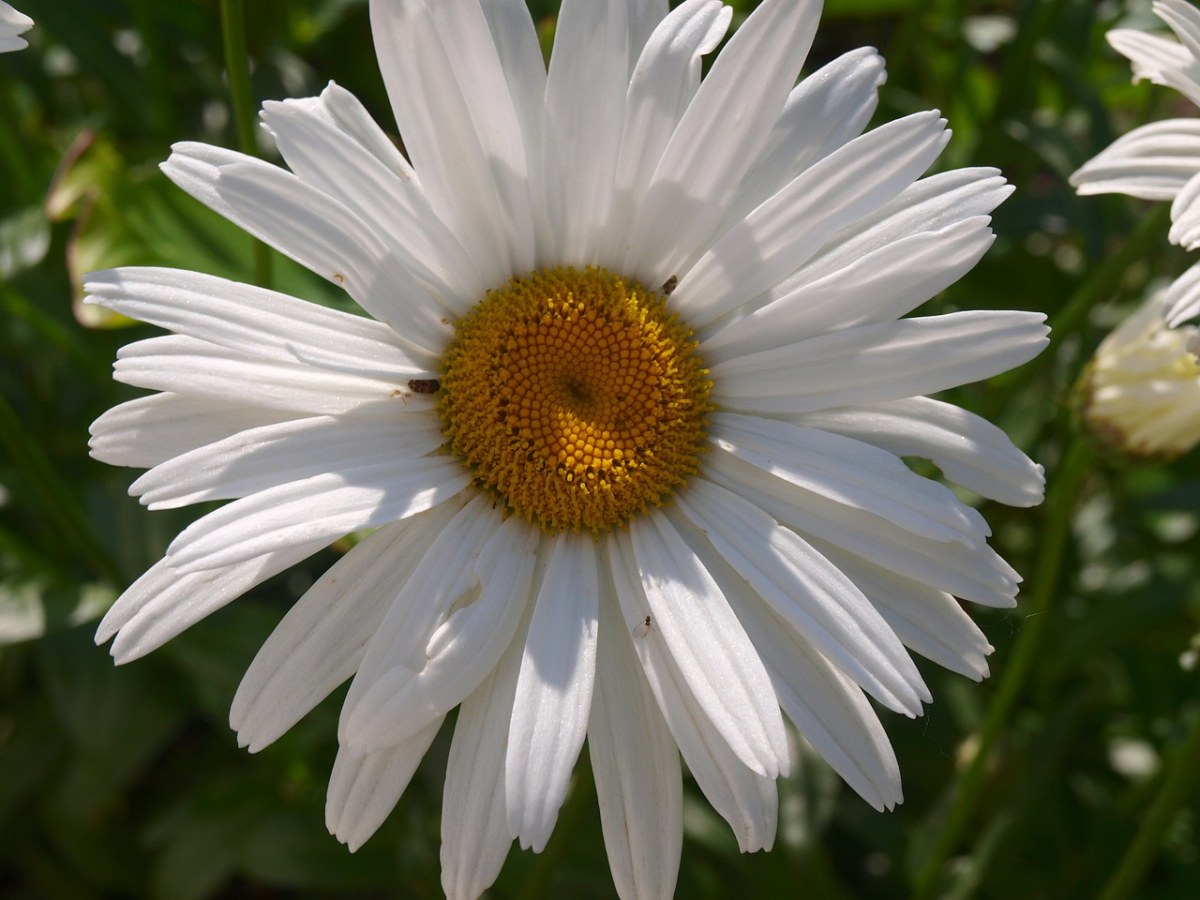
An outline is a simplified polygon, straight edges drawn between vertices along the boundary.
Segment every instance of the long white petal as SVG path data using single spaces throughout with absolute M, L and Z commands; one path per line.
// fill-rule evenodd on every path
M 988 378 L 1022 364 L 1037 355 L 1048 343 L 1044 314 L 1018 311 L 973 310 L 956 313 L 860 326 L 799 341 L 791 345 L 724 361 L 712 367 L 715 403 L 731 410 L 762 413 L 798 413 L 858 403 L 868 403 L 929 393 Z
M 883 206 L 919 177 L 939 154 L 949 137 L 943 120 L 933 111 L 897 119 L 860 136 L 809 168 L 725 233 L 681 280 L 672 300 L 694 327 L 701 327 L 778 283 L 812 257 L 833 234 Z
M 912 532 L 937 541 L 955 541 L 973 546 L 986 539 L 990 531 L 980 513 L 960 502 L 948 488 L 913 473 L 897 456 L 868 442 L 772 419 L 727 413 L 715 414 L 710 440 L 715 446 L 805 490 L 884 518 Z
M 407 267 L 460 315 L 487 289 L 459 241 L 434 212 L 411 169 L 354 96 L 331 82 L 319 97 L 265 102 L 261 116 L 289 167 L 306 182 L 341 201 L 394 247 Z M 381 159 L 380 137 L 392 151 Z
M 993 649 L 984 634 L 951 595 L 914 580 L 900 576 L 853 555 L 835 551 L 830 553 L 830 559 L 847 574 L 870 600 L 906 646 L 946 668 L 978 681 L 987 676 L 989 671 L 986 659 Z
M 319 578 L 291 608 L 264 643 L 242 679 L 231 706 L 230 725 L 238 734 L 239 745 L 256 752 L 276 740 L 319 702 L 358 670 L 367 643 L 377 630 L 387 610 L 437 536 L 457 510 L 455 504 L 447 503 L 401 522 L 386 524 L 354 547 Z
M 451 498 L 470 483 L 470 474 L 455 460 L 444 458 L 423 458 L 398 465 L 395 460 L 320 475 L 271 488 L 232 502 L 198 520 L 178 535 L 168 549 L 169 564 L 185 572 L 231 564 L 284 547 L 323 540 L 327 543 L 352 531 L 374 527 L 421 512 Z
M 630 523 L 630 537 L 653 622 L 699 704 L 737 757 L 750 769 L 771 779 L 788 769 L 788 751 L 780 713 L 768 677 L 750 641 L 730 609 L 726 599 L 700 559 L 661 511 L 652 511 Z
M 1170 327 L 1175 327 L 1200 315 L 1200 265 L 1194 265 L 1174 282 L 1163 297 L 1163 309 L 1164 317 Z
M 112 606 L 97 628 L 96 642 L 101 643 L 117 633 L 111 652 L 118 664 L 124 664 L 146 655 L 212 613 L 239 597 L 258 584 L 301 561 L 324 547 L 328 541 L 302 544 L 263 554 L 238 563 L 201 572 L 181 574 L 164 560 L 154 565 L 127 589 Z
M 397 122 L 409 156 L 436 213 L 458 237 L 487 285 L 501 285 L 517 271 L 508 229 L 513 223 L 501 206 L 501 186 L 487 154 L 494 148 L 483 143 L 486 129 L 503 123 L 504 135 L 485 134 L 503 148 L 503 161 L 517 172 L 525 169 L 526 160 L 510 152 L 519 136 L 513 105 L 489 34 L 486 41 L 480 40 L 478 3 L 474 4 L 469 26 L 476 52 L 488 51 L 487 60 L 470 63 L 455 58 L 460 52 L 448 44 L 439 22 L 438 4 L 417 0 L 372 0 L 370 7 L 371 30 L 380 67 Z M 491 85 L 460 84 L 460 66 L 484 65 L 492 72 Z M 491 122 L 474 117 L 491 115 L 480 107 L 489 97 L 496 105 Z M 531 239 L 533 234 L 521 234 L 521 239 Z
M 1186 47 L 1171 39 L 1146 33 L 1137 29 L 1113 29 L 1106 34 L 1106 38 L 1112 47 L 1131 60 L 1135 81 L 1146 80 L 1178 90 L 1200 106 L 1200 75 L 1195 59 Z
M 401 460 L 418 458 L 436 449 L 443 442 L 436 416 L 418 413 L 394 414 L 390 417 L 321 416 L 246 429 L 230 437 L 177 456 L 149 470 L 130 486 L 130 493 L 151 509 L 171 508 L 208 500 L 238 498 L 269 488 L 353 466 L 385 461 L 389 456 Z
M 161 169 L 180 187 L 234 223 L 345 290 L 372 316 L 393 326 L 406 350 L 423 362 L 436 357 L 451 335 L 433 299 L 422 289 L 392 248 L 383 243 L 372 229 L 335 197 L 328 195 L 281 168 L 243 154 L 203 144 L 183 142 L 173 146 L 171 155 Z
M 476 900 L 498 875 L 513 841 L 508 829 L 505 787 L 505 758 L 518 676 L 522 661 L 527 618 L 493 672 L 460 707 L 447 762 L 441 821 L 441 883 L 448 900 Z
M 87 301 L 180 334 L 192 336 L 240 353 L 334 371 L 386 379 L 422 378 L 430 371 L 412 361 L 396 340 L 394 331 L 384 324 L 274 292 L 212 276 L 176 269 L 134 267 L 88 273 L 84 283 Z
M 222 440 L 244 430 L 286 421 L 300 414 L 244 404 L 233 405 L 225 398 L 202 397 L 168 393 L 158 393 L 122 403 L 106 411 L 90 427 L 89 447 L 92 456 L 102 462 L 114 465 L 148 468 L 208 444 Z
M 564 0 L 558 17 L 547 82 L 542 158 L 546 213 L 557 260 L 574 266 L 594 262 L 597 240 L 608 217 L 620 142 L 628 82 L 629 26 L 626 2 L 598 3 L 588 0 Z
M 772 128 L 759 158 L 744 178 L 726 215 L 726 222 L 731 225 L 806 169 L 861 134 L 878 104 L 878 89 L 886 77 L 883 58 L 872 48 L 867 47 L 847 52 L 806 77 L 793 89 L 782 112 Z
M 701 353 L 710 365 L 728 358 L 782 346 L 813 335 L 854 326 L 898 319 L 958 280 L 976 264 L 995 240 L 986 217 L 978 216 L 940 230 L 911 235 L 877 249 L 814 282 L 805 283 L 703 339 Z
M 916 668 L 893 631 L 853 582 L 803 539 L 748 502 L 703 479 L 694 479 L 685 495 L 678 497 L 678 509 L 711 541 L 715 549 L 786 625 L 793 629 L 890 709 L 912 716 L 919 715 L 922 703 L 932 699 Z
M 628 229 L 665 148 L 701 81 L 701 57 L 715 49 L 727 31 L 733 10 L 718 0 L 686 0 L 661 21 L 650 37 L 637 61 L 629 83 L 619 155 L 611 188 L 612 202 L 610 217 L 600 236 L 603 245 L 596 255 L 598 263 L 618 270 L 622 263 Z
M 1150 200 L 1169 200 L 1174 198 L 1190 178 L 1200 171 L 1200 122 L 1193 119 L 1169 119 L 1141 126 L 1120 137 L 1070 176 L 1070 182 L 1079 194 L 1119 193 Z
M 1044 492 L 1044 470 L 1017 448 L 1003 431 L 985 420 L 957 406 L 925 397 L 913 397 L 877 405 L 812 412 L 799 417 L 799 422 L 874 444 L 899 456 L 915 456 L 932 460 L 949 480 L 981 495 L 1014 506 L 1032 506 L 1041 502 Z
M 545 847 L 568 789 L 571 773 L 585 738 L 595 679 L 599 577 L 594 541 L 589 535 L 557 535 L 532 615 L 518 679 L 505 761 L 507 819 L 510 834 L 524 847 L 539 852 Z
M 899 766 L 879 719 L 858 685 L 753 598 L 734 594 L 734 603 L 738 614 L 762 655 L 771 677 L 782 708 L 803 736 L 851 787 L 876 809 L 889 809 L 902 800 Z
M 439 624 L 456 604 L 467 602 L 478 589 L 475 565 L 493 532 L 500 527 L 501 517 L 483 494 L 477 494 L 440 531 L 433 545 L 423 556 L 412 576 L 392 594 L 394 598 L 383 620 L 375 630 L 342 709 L 338 740 L 363 751 L 374 751 L 407 738 L 445 710 L 430 709 L 420 702 L 423 698 L 402 695 L 401 687 L 427 664 L 426 648 Z M 419 701 L 410 707 L 405 700 Z M 502 592 L 510 585 L 497 585 Z
M 479 597 L 449 611 L 455 590 L 448 591 L 444 597 L 431 593 L 428 585 L 402 593 L 371 651 L 375 664 L 369 671 L 364 665 L 361 684 L 347 700 L 344 715 L 347 740 L 373 746 L 404 739 L 426 723 L 458 705 L 489 675 L 509 645 L 530 598 L 530 587 L 536 555 L 538 532 L 516 516 L 498 525 L 494 517 L 486 517 L 482 530 L 453 531 L 442 543 L 456 546 L 468 558 L 475 549 L 474 579 L 463 583 L 468 590 L 479 584 Z M 435 626 L 423 649 L 420 640 L 429 631 L 429 615 L 434 614 Z M 436 557 L 446 569 L 453 561 L 439 553 Z M 407 604 L 420 608 L 402 616 Z M 414 612 L 423 617 L 420 623 L 412 621 Z
M 326 806 L 326 826 L 337 839 L 347 845 L 351 852 L 357 850 L 378 828 L 396 805 L 441 726 L 440 719 L 405 742 L 378 752 L 363 754 L 343 746 L 339 748 L 328 784 Z
M 978 216 L 988 216 L 1014 189 L 993 168 L 964 168 L 931 175 L 914 183 L 883 207 L 829 238 L 826 244 L 812 260 L 770 292 L 769 297 L 775 298 L 836 272 L 879 249 L 920 233 L 940 230 Z
M 807 0 L 766 0 L 751 14 L 718 55 L 666 147 L 642 203 L 641 210 L 628 239 L 624 271 L 644 284 L 659 285 L 674 274 L 682 275 L 703 250 L 719 224 L 727 199 L 760 153 L 772 124 L 779 116 L 810 47 L 820 13 L 820 3 Z
M 828 547 L 837 547 L 884 567 L 967 600 L 985 605 L 1005 608 L 1013 606 L 1020 576 L 986 544 L 971 547 L 955 543 L 936 542 L 919 536 L 871 514 L 846 507 L 801 490 L 725 453 L 706 459 L 705 476 L 762 508 L 776 519 L 810 541 L 824 555 L 829 556 Z
M 1168 235 L 1170 241 L 1190 250 L 1196 249 L 1200 244 L 1200 170 L 1199 169 L 1182 188 L 1172 203 L 1171 210 L 1172 225 Z
M 633 638 L 612 593 L 601 598 L 596 687 L 588 730 L 588 742 L 609 865 L 619 895 L 625 900 L 651 900 L 674 896 L 682 844 L 682 783 L 678 749 L 651 693 L 631 644 Z
M 400 379 L 391 381 L 251 356 L 183 335 L 165 335 L 127 344 L 118 351 L 113 375 L 116 380 L 139 387 L 247 405 L 308 414 L 339 414 L 362 406 L 392 399 L 397 404 L 408 404 L 415 396 Z M 431 407 L 432 401 L 427 397 L 415 401 Z
M 609 543 L 610 566 L 614 589 L 626 623 L 638 631 L 634 646 L 651 691 L 693 778 L 718 813 L 731 825 L 742 853 L 771 847 L 774 841 L 779 803 L 774 777 L 749 769 L 718 729 L 677 663 L 675 655 L 664 639 L 660 625 L 655 623 L 641 580 L 632 544 L 627 534 L 618 534 Z M 645 628 L 644 620 L 650 615 L 651 625 Z

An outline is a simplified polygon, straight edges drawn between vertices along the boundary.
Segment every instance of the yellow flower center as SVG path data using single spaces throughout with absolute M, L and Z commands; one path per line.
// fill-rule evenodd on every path
M 668 498 L 697 468 L 705 433 L 711 385 L 686 325 L 666 310 L 666 298 L 599 268 L 539 270 L 493 291 L 457 323 L 455 339 L 444 356 L 438 408 L 449 448 L 474 471 L 477 483 L 500 498 L 509 509 L 551 531 L 606 531 Z

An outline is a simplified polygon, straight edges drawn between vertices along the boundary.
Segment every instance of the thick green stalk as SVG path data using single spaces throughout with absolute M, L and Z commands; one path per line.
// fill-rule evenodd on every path
M 955 848 L 972 814 L 983 787 L 993 748 L 1005 728 L 1038 657 L 1049 620 L 1051 598 L 1056 594 L 1067 540 L 1081 484 L 1088 471 L 1091 452 L 1086 437 L 1077 436 L 1066 452 L 1048 489 L 1040 549 L 1032 582 L 1032 595 L 1026 607 L 1024 624 L 1009 659 L 1004 664 L 1003 674 L 978 737 L 976 751 L 955 785 L 953 800 L 933 848 L 914 880 L 913 900 L 931 897 L 936 891 L 943 864 Z
M 1133 897 L 1146 871 L 1158 853 L 1166 833 L 1180 808 L 1190 796 L 1200 773 L 1200 716 L 1197 716 L 1183 744 L 1178 750 L 1167 772 L 1160 789 L 1145 817 L 1137 829 L 1135 838 L 1100 895 L 1099 900 L 1123 900 Z
M 239 149 L 250 156 L 259 156 L 253 100 L 250 83 L 249 58 L 246 39 L 244 0 L 221 0 L 221 19 L 227 77 L 230 90 Z M 253 244 L 254 250 L 255 283 L 263 287 L 270 287 L 271 277 L 271 263 L 270 248 L 256 239 Z

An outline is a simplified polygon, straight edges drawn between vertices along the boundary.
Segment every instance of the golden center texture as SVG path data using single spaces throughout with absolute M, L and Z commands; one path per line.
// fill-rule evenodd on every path
M 599 268 L 539 270 L 493 291 L 456 324 L 456 337 L 444 356 L 438 408 L 449 448 L 473 470 L 478 484 L 498 496 L 509 509 L 551 531 L 605 531 L 666 500 L 697 468 L 704 437 L 711 385 L 687 327 L 666 309 L 666 298 Z

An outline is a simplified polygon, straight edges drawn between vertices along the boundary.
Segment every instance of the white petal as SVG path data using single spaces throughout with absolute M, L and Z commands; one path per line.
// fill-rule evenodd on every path
M 585 738 L 595 678 L 598 592 L 599 588 L 595 543 L 589 535 L 557 535 L 532 615 L 518 679 L 505 762 L 508 831 L 524 847 L 541 853 L 550 835 L 569 785 L 571 772 Z
M 447 503 L 401 522 L 386 524 L 347 552 L 290 609 L 260 649 L 243 678 L 232 703 L 229 722 L 238 735 L 239 744 L 255 753 L 274 741 L 358 669 L 368 641 L 377 630 L 398 591 L 407 582 L 420 559 L 456 511 L 455 504 Z
M 628 535 L 619 533 L 609 541 L 610 568 L 615 592 L 626 624 L 632 623 L 639 635 L 634 645 L 651 691 L 691 774 L 708 800 L 733 829 L 742 853 L 771 847 L 775 837 L 778 798 L 774 778 L 751 770 L 741 760 L 718 730 L 677 664 L 675 655 L 666 643 L 658 623 L 642 630 L 642 624 L 649 612 L 650 606 L 640 580 L 638 564 Z
M 529 599 L 539 532 L 516 516 L 499 525 L 494 512 L 481 516 L 478 502 L 440 541 L 432 558 L 437 564 L 422 571 L 412 587 L 401 593 L 373 642 L 369 657 L 344 708 L 344 733 L 348 742 L 374 748 L 399 740 L 458 705 L 490 674 L 510 643 Z M 445 580 L 445 572 L 474 569 L 474 576 L 444 591 L 430 581 Z M 479 597 L 451 610 L 459 595 L 479 585 Z M 469 516 L 483 520 L 470 528 Z
M 1170 327 L 1175 327 L 1200 315 L 1200 265 L 1195 265 L 1173 283 L 1163 298 L 1164 317 Z
M 916 581 L 896 575 L 851 554 L 832 552 L 829 558 L 847 574 L 871 601 L 906 646 L 944 667 L 978 681 L 989 674 L 986 657 L 994 650 L 984 634 L 951 595 Z
M 166 560 L 158 562 L 130 586 L 112 606 L 97 628 L 96 642 L 101 643 L 117 633 L 111 652 L 118 664 L 124 664 L 144 656 L 265 580 L 301 561 L 324 547 L 328 541 L 302 544 L 267 553 L 235 564 L 196 573 L 182 574 L 169 566 Z
M 337 839 L 347 845 L 351 852 L 355 851 L 378 829 L 397 803 L 441 726 L 441 719 L 401 744 L 373 753 L 361 754 L 346 747 L 339 747 L 328 785 L 326 805 L 326 826 Z
M 114 379 L 139 387 L 223 401 L 225 405 L 252 406 L 311 415 L 338 414 L 389 400 L 398 405 L 421 404 L 415 408 L 432 407 L 432 401 L 408 389 L 402 380 L 390 381 L 249 356 L 183 335 L 167 335 L 127 344 L 118 351 Z
M 893 571 L 975 603 L 1006 608 L 1013 606 L 1020 577 L 986 543 L 975 547 L 929 540 L 865 512 L 858 511 L 795 488 L 728 454 L 715 454 L 706 460 L 706 477 L 755 504 L 811 542 L 818 551 L 829 557 L 828 547 L 838 547 Z
M 1169 119 L 1139 127 L 1122 136 L 1070 176 L 1070 182 L 1081 195 L 1118 193 L 1149 200 L 1169 200 L 1174 198 L 1190 178 L 1200 171 L 1200 121 L 1189 119 Z
M 719 588 L 700 559 L 661 512 L 652 511 L 630 523 L 630 534 L 642 585 L 654 623 L 698 703 L 737 757 L 750 769 L 771 779 L 788 769 L 788 750 L 779 709 L 762 663 Z
M 1197 171 L 1183 187 L 1173 201 L 1171 208 L 1172 225 L 1168 235 L 1170 241 L 1190 250 L 1200 247 L 1200 171 Z
M 179 143 L 161 168 L 176 184 L 226 218 L 328 280 L 344 288 L 370 315 L 392 326 L 405 348 L 421 365 L 432 365 L 450 337 L 451 327 L 444 323 L 436 303 L 419 285 L 392 248 L 382 242 L 376 232 L 337 199 L 309 185 L 294 174 L 260 160 L 204 144 Z
M 261 554 L 295 545 L 322 540 L 328 542 L 348 533 L 402 519 L 444 502 L 470 484 L 470 474 L 455 460 L 440 457 L 406 461 L 402 467 L 394 460 L 331 472 L 265 490 L 230 503 L 196 521 L 173 540 L 167 554 L 171 565 L 183 571 L 195 571 L 235 563 Z
M 657 25 L 668 15 L 669 7 L 668 0 L 627 0 L 629 7 L 628 21 L 629 27 L 629 48 L 631 68 Z
M 428 370 L 412 362 L 396 340 L 394 331 L 382 323 L 319 306 L 282 294 L 199 273 L 163 268 L 124 268 L 87 274 L 84 285 L 86 301 L 184 335 L 195 337 L 237 352 L 273 360 L 296 363 L 329 370 L 385 379 L 403 379 L 427 376 Z
M 458 237 L 487 285 L 501 285 L 519 270 L 511 251 L 523 242 L 532 240 L 532 233 L 513 227 L 522 224 L 500 205 L 507 185 L 500 185 L 488 153 L 503 153 L 494 163 L 511 166 L 513 175 L 524 172 L 527 160 L 514 153 L 514 141 L 520 138 L 515 112 L 490 35 L 480 31 L 482 16 L 477 2 L 458 7 L 474 50 L 487 57 L 471 60 L 453 46 L 454 34 L 446 34 L 447 23 L 440 18 L 444 3 L 427 3 L 423 0 L 372 0 L 370 7 L 371 28 L 380 67 L 406 150 L 437 215 Z M 463 83 L 477 65 L 490 73 L 488 85 Z M 481 107 L 490 102 L 497 105 L 490 111 Z M 504 135 L 489 130 L 500 126 Z
M 900 195 L 880 209 L 830 238 L 820 252 L 793 276 L 781 283 L 770 295 L 774 298 L 842 269 L 874 251 L 916 234 L 939 230 L 975 217 L 989 215 L 1014 189 L 992 168 L 968 168 L 951 170 L 921 179 L 904 190 Z
M 884 518 L 916 534 L 940 541 L 955 541 L 973 546 L 986 539 L 990 532 L 982 515 L 959 501 L 948 488 L 913 473 L 897 456 L 867 443 L 816 429 L 799 427 L 772 419 L 718 412 L 713 418 L 714 426 L 710 440 L 718 447 L 804 490 Z
M 724 361 L 712 367 L 714 385 L 713 400 L 723 407 L 739 411 L 765 413 L 798 413 L 857 403 L 866 403 L 924 394 L 988 378 L 1031 360 L 1048 344 L 1044 313 L 973 310 L 958 313 L 859 326 L 799 341 L 791 345 Z
M 476 900 L 498 875 L 512 843 L 507 822 L 504 763 L 518 675 L 523 654 L 526 619 L 490 677 L 461 705 L 449 753 L 444 789 L 441 831 L 441 883 L 448 900 Z
M 782 707 L 802 735 L 851 787 L 876 809 L 889 809 L 902 800 L 899 766 L 878 717 L 858 685 L 754 599 L 734 594 L 734 603 L 739 616 L 763 657 Z
M 176 457 L 151 469 L 130 486 L 130 493 L 152 509 L 171 508 L 207 500 L 235 498 L 346 467 L 382 462 L 391 456 L 401 461 L 418 458 L 438 448 L 443 440 L 437 418 L 431 414 L 414 412 L 381 418 L 347 416 L 309 418 L 252 428 Z
M 624 271 L 644 284 L 659 285 L 673 274 L 683 274 L 718 227 L 726 202 L 763 147 L 769 130 L 783 108 L 812 42 L 820 12 L 820 3 L 809 0 L 766 0 L 750 15 L 721 51 L 670 139 L 644 197 L 636 223 L 629 236 Z
M 851 141 L 805 171 L 725 233 L 681 280 L 672 299 L 694 327 L 701 327 L 778 283 L 812 257 L 836 232 L 885 205 L 925 171 L 949 139 L 944 120 L 933 112 L 915 114 L 886 124 Z
M 190 396 L 168 393 L 160 393 L 131 400 L 109 409 L 91 425 L 89 447 L 93 457 L 108 464 L 147 468 L 202 446 L 221 440 L 244 430 L 288 420 L 297 414 L 291 412 L 230 403 L 228 399 Z
M 499 230 L 507 245 L 510 263 L 515 274 L 527 272 L 535 265 L 535 238 L 529 160 L 523 111 L 518 110 L 506 78 L 504 61 L 497 49 L 491 28 L 478 0 L 435 0 L 429 7 L 469 113 L 498 198 Z
M 844 54 L 803 79 L 792 91 L 782 112 L 772 128 L 759 158 L 743 179 L 725 220 L 731 225 L 809 167 L 861 134 L 877 105 L 878 89 L 886 77 L 883 58 L 873 48 L 865 47 Z
M 546 212 L 551 235 L 555 241 L 554 260 L 575 266 L 594 262 L 597 238 L 608 217 L 621 134 L 629 72 L 629 11 L 625 2 L 597 3 L 592 0 L 564 0 L 558 17 L 547 82 L 542 157 Z
M 874 444 L 899 456 L 918 456 L 934 461 L 948 479 L 981 495 L 1013 506 L 1033 506 L 1041 502 L 1044 492 L 1044 470 L 1015 447 L 1003 431 L 985 420 L 954 405 L 923 397 L 914 397 L 872 406 L 829 410 L 805 414 L 798 420 L 805 424 L 831 431 Z
M 613 594 L 609 594 L 600 601 L 600 632 L 597 654 L 597 679 L 588 731 L 588 743 L 609 866 L 618 894 L 624 900 L 666 898 L 675 894 L 682 843 L 682 784 L 679 753 L 646 682 L 631 642 L 632 638 Z
M 891 710 L 914 716 L 920 713 L 922 703 L 932 699 L 917 670 L 896 635 L 857 587 L 835 566 L 792 531 L 782 527 L 766 513 L 728 491 L 702 479 L 694 479 L 687 492 L 678 497 L 678 508 L 712 543 L 714 548 L 779 618 Z
M 530 193 L 533 204 L 535 236 L 539 255 L 551 242 L 543 208 L 541 177 L 536 174 L 542 171 L 541 154 L 545 88 L 547 74 L 538 36 L 525 0 L 488 0 L 483 7 L 523 137 L 526 154 L 526 169 L 531 174 Z
M 1134 29 L 1114 29 L 1107 33 L 1106 38 L 1113 47 L 1133 62 L 1134 81 L 1145 80 L 1177 89 L 1200 106 L 1200 81 L 1196 60 L 1188 50 L 1176 41 Z
M 701 353 L 710 365 L 728 358 L 790 344 L 805 337 L 842 328 L 898 319 L 952 284 L 973 268 L 994 241 L 987 217 L 978 216 L 940 230 L 911 235 L 877 249 L 841 269 L 815 281 L 806 283 L 703 339 Z
M 394 702 L 396 689 L 426 664 L 425 650 L 436 627 L 452 608 L 475 592 L 478 584 L 474 565 L 492 533 L 500 526 L 501 517 L 486 497 L 478 493 L 439 532 L 434 543 L 405 584 L 392 584 L 392 601 L 382 623 L 376 628 L 343 707 L 338 740 L 363 751 L 374 751 L 407 738 L 440 713 Z
M 686 0 L 662 21 L 652 34 L 636 64 L 629 83 L 619 155 L 611 188 L 612 207 L 607 226 L 599 237 L 603 247 L 597 252 L 597 262 L 610 268 L 619 269 L 623 260 L 625 240 L 638 206 L 670 138 L 700 84 L 701 76 L 701 57 L 715 49 L 727 31 L 734 10 L 718 0 Z
M 451 302 L 450 308 L 461 315 L 487 288 L 458 240 L 435 214 L 410 168 L 354 97 L 332 83 L 317 97 L 264 103 L 262 118 L 289 167 L 306 182 L 343 202 L 389 244 L 418 279 Z M 346 120 L 357 126 L 371 129 L 369 144 L 347 126 Z M 379 138 L 386 142 L 395 156 L 380 157 Z

